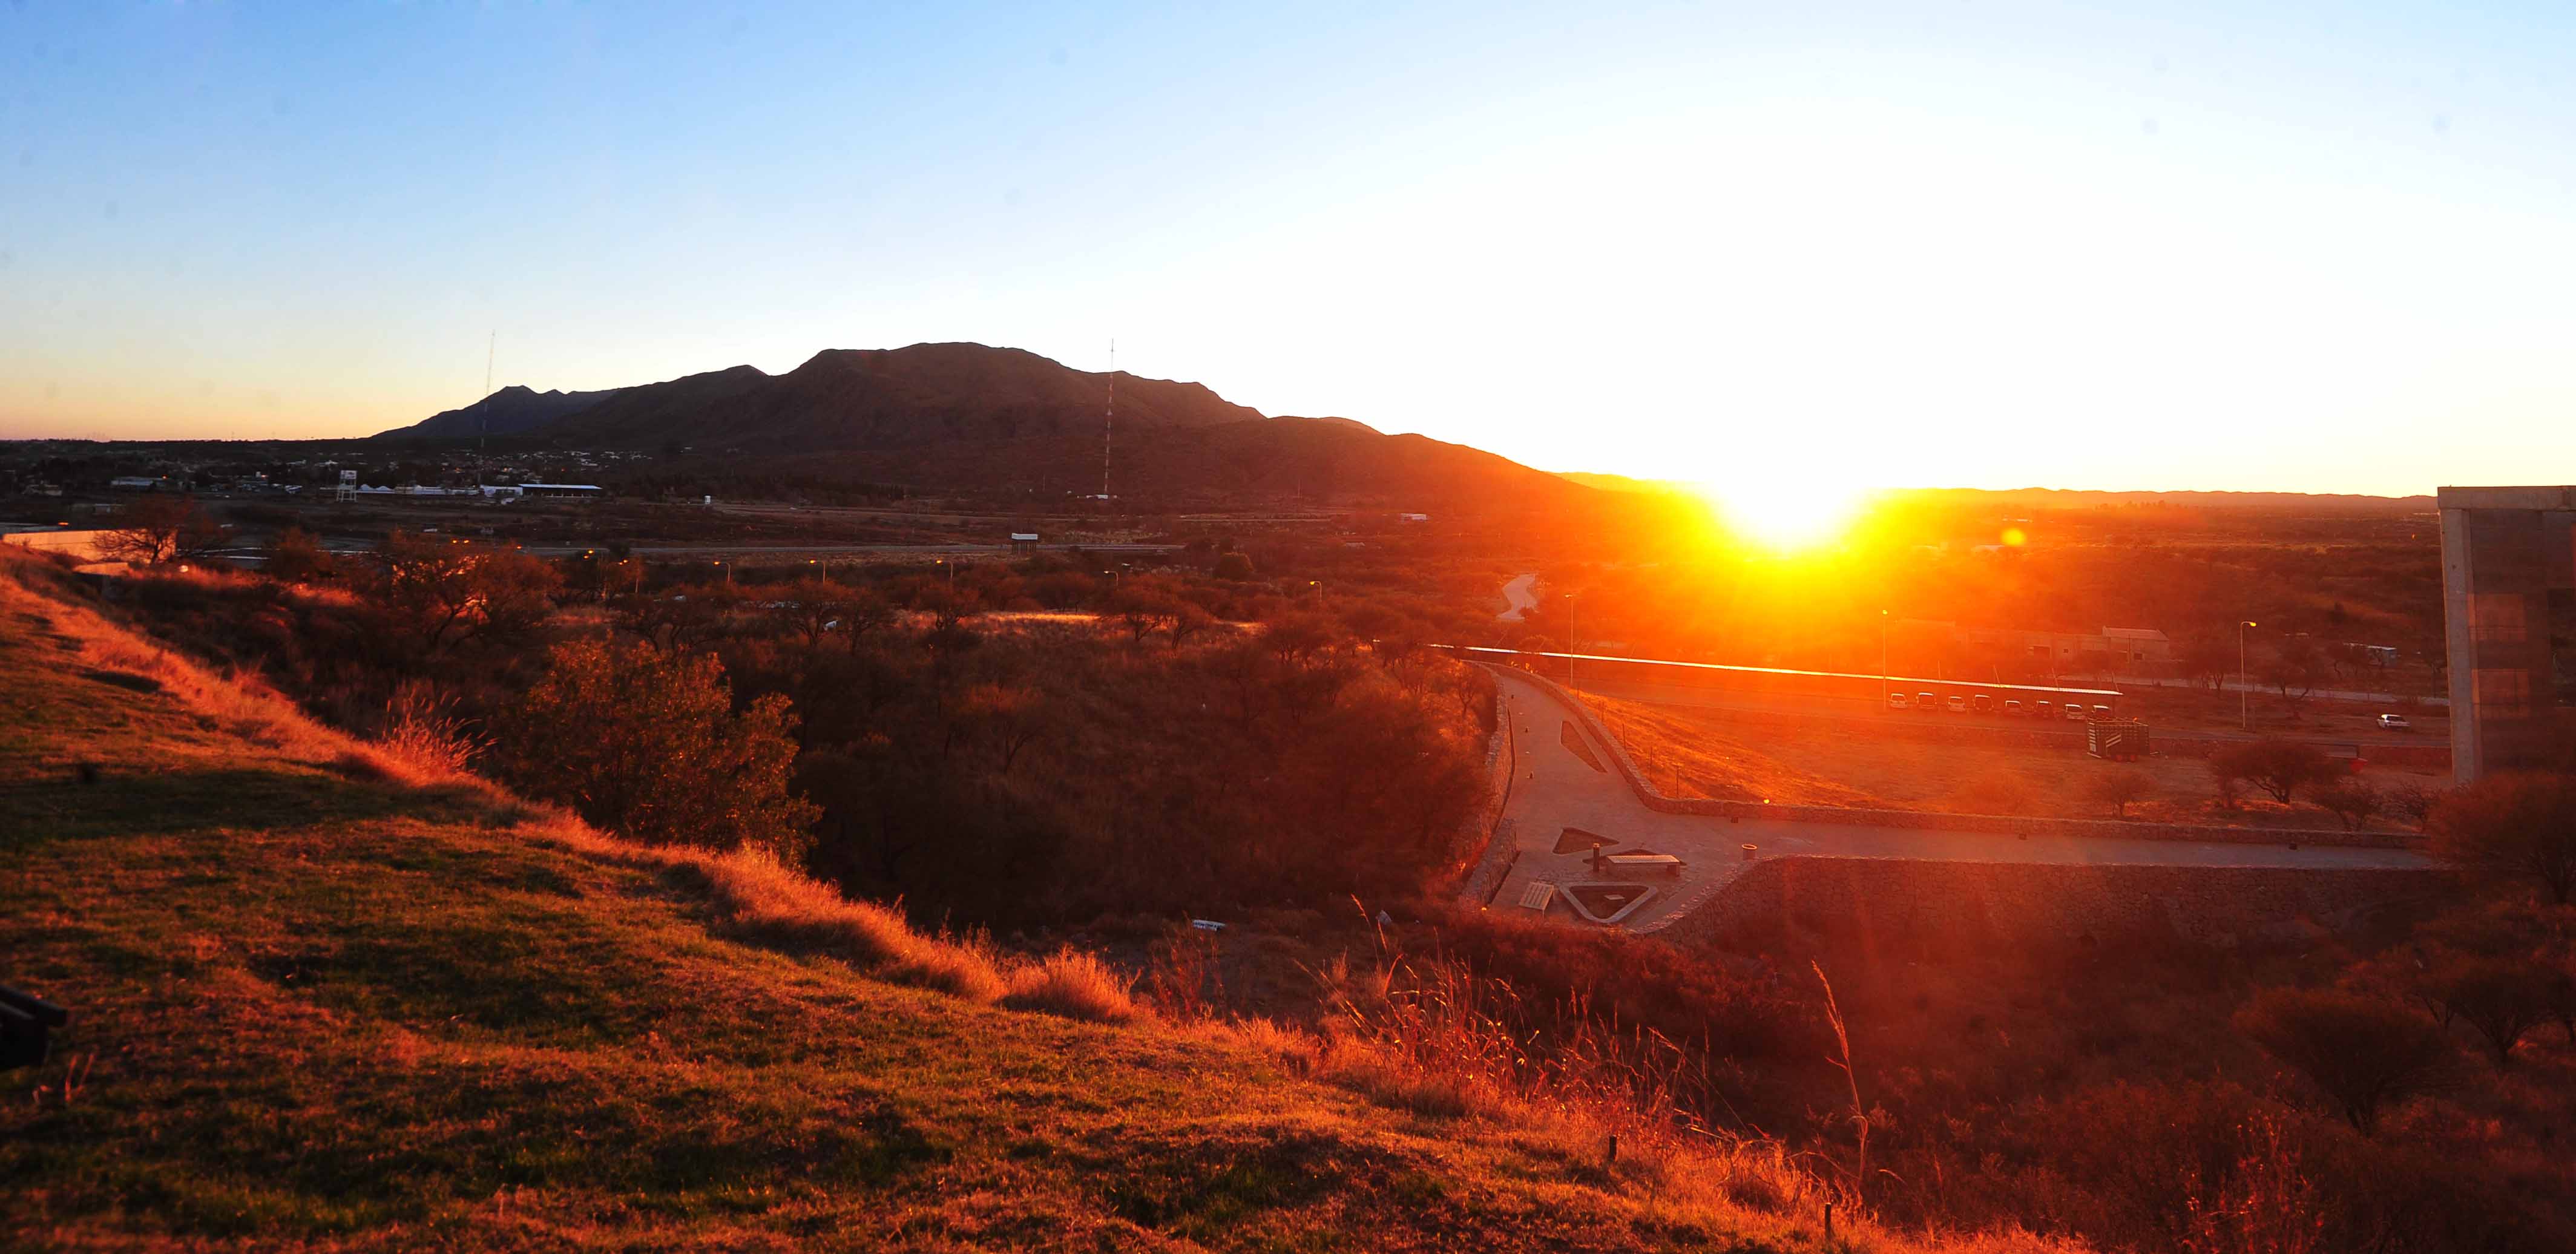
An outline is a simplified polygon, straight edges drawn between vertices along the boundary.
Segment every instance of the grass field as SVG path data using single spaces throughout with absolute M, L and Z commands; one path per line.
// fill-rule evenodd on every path
M 2226 825 L 2339 827 L 2333 815 L 2303 802 L 2286 807 L 2257 796 L 2226 805 L 2202 759 L 2156 756 L 2120 765 L 2057 749 L 1870 734 L 1861 726 L 1841 722 L 1743 721 L 1720 711 L 1649 704 L 1585 693 L 1581 697 L 1604 719 L 1659 789 L 1679 795 L 1803 804 L 1913 809 L 1953 813 L 2037 814 L 2085 818 L 2113 817 L 2110 807 L 2086 799 L 2086 785 L 2100 774 L 2135 767 L 2154 782 L 2150 799 L 2127 806 L 2128 817 Z M 2446 776 L 2376 767 L 2366 778 L 2382 790 L 2403 782 L 2442 786 Z M 2372 827 L 2399 830 L 2390 820 L 2373 820 Z
M 986 951 L 909 933 L 891 912 L 841 901 L 772 865 L 627 847 L 472 781 L 418 771 L 297 718 L 290 708 L 144 646 L 86 608 L 22 586 L 0 574 L 0 850 L 0 978 L 68 1005 L 75 1018 L 46 1067 L 0 1077 L 0 1163 L 11 1242 L 34 1248 L 342 1249 L 837 1248 L 1818 1250 L 1817 1195 L 1794 1169 L 1750 1153 L 1638 1145 L 1607 1163 L 1597 1126 L 1528 1106 L 1454 1099 L 1396 1063 L 1262 1025 L 1174 1024 L 1139 1016 L 1079 958 L 1007 969 Z M 2018 1237 L 1921 1244 L 1844 1221 L 1845 1249 L 2041 1249 Z

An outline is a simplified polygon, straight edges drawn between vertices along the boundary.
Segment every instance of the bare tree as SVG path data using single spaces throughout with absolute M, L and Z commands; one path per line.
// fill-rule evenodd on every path
M 149 565 L 200 558 L 223 544 L 224 529 L 190 498 L 154 494 L 137 499 L 120 510 L 116 524 L 100 539 L 99 548 L 110 556 Z

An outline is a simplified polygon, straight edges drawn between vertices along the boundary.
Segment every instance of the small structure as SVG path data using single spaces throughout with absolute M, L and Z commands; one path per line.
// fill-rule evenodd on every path
M 2152 748 L 2147 724 L 2139 720 L 2092 719 L 2086 725 L 2087 751 L 2090 756 L 2101 759 L 2127 761 L 2147 756 Z
M 116 476 L 110 480 L 108 485 L 112 490 L 127 491 L 154 491 L 159 489 L 163 481 L 153 476 Z
M 605 494 L 604 489 L 596 485 L 537 483 L 522 483 L 516 486 L 523 497 L 538 498 L 585 500 L 602 498 Z
M 1027 554 L 1036 552 L 1041 538 L 1037 532 L 1011 532 L 1009 536 L 1010 551 L 1014 554 Z
M 1519 904 L 1526 909 L 1544 913 L 1553 900 L 1556 892 L 1556 885 L 1542 881 L 1533 881 L 1526 885 Z

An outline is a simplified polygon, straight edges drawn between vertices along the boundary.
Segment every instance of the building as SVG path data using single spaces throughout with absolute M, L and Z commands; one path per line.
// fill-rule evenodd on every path
M 537 483 L 522 483 L 518 485 L 520 495 L 530 498 L 580 499 L 598 499 L 605 496 L 604 489 L 596 485 Z
M 2567 709 L 2576 699 L 2576 487 L 2439 488 L 2452 753 L 2455 779 L 2465 783 L 2491 771 L 2539 767 L 2554 761 L 2569 729 Z
M 1040 534 L 1033 532 L 1009 532 L 1010 551 L 1015 554 L 1036 553 L 1040 540 Z
M 161 479 L 148 476 L 119 476 L 111 479 L 108 486 L 113 490 L 126 491 L 156 491 L 164 483 Z

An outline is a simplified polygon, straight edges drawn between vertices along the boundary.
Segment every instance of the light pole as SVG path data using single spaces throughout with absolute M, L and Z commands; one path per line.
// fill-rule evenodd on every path
M 2249 620 L 2239 620 L 2240 650 L 2240 668 L 2239 677 L 2240 699 L 2240 730 L 2250 731 L 2250 700 L 2247 674 L 2246 629 L 2260 624 Z
M 1888 644 L 1889 611 L 1883 608 L 1881 612 L 1882 620 L 1882 710 L 1888 703 L 1890 694 L 1889 677 Z

